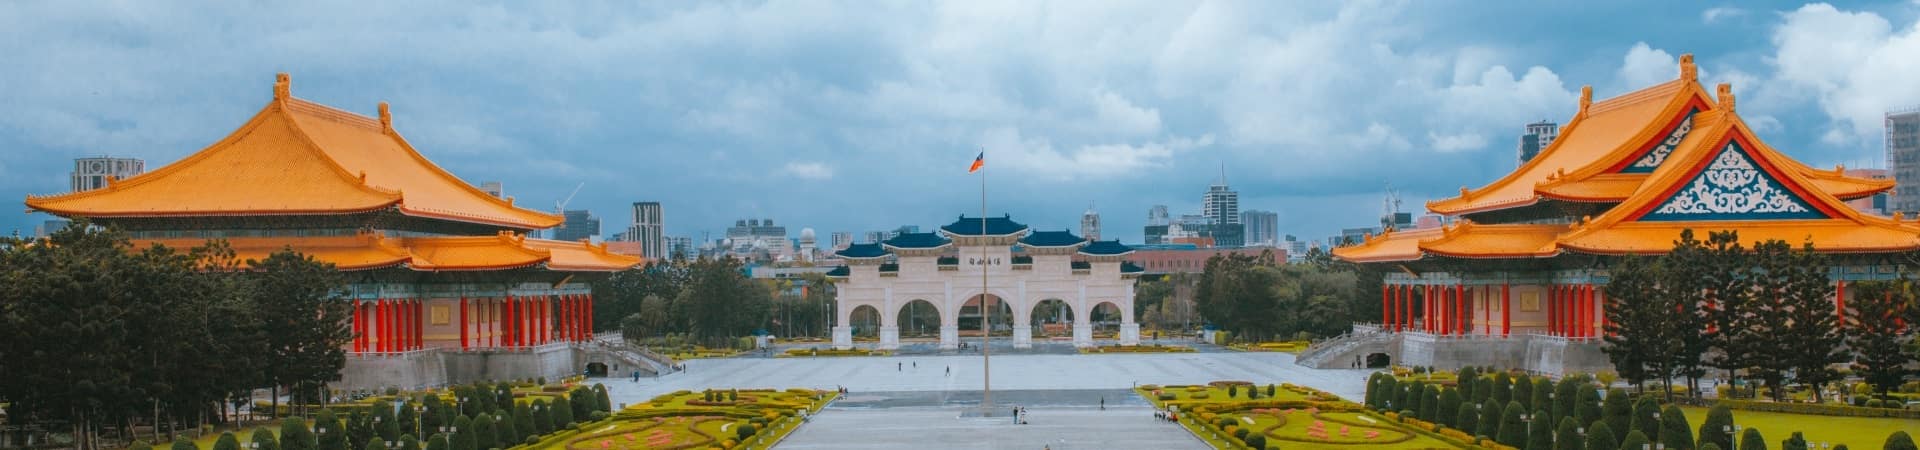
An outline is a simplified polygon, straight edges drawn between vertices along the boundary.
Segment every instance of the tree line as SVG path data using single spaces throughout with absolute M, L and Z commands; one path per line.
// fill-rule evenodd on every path
M 1194 308 L 1200 317 L 1217 328 L 1228 331 L 1237 339 L 1257 340 L 1313 338 L 1338 335 L 1350 330 L 1361 277 L 1351 265 L 1325 258 L 1298 264 L 1274 263 L 1270 256 L 1232 254 L 1213 256 L 1207 260 L 1194 291 Z
M 79 449 L 99 448 L 102 432 L 113 430 L 128 439 L 135 424 L 182 427 L 222 422 L 250 397 L 251 389 L 267 387 L 289 387 L 296 403 L 323 400 L 326 381 L 336 379 L 345 362 L 343 346 L 350 340 L 349 305 L 339 297 L 345 279 L 330 265 L 286 249 L 265 259 L 240 261 L 224 240 L 185 250 L 156 245 L 136 249 L 124 233 L 78 221 L 46 238 L 0 238 L 0 381 L 0 403 L 6 403 L 9 422 L 70 430 Z
M 1844 377 L 1834 366 L 1846 363 L 1884 394 L 1897 386 L 1920 350 L 1910 346 L 1914 336 L 1907 324 L 1920 320 L 1911 281 L 1855 283 L 1842 322 L 1836 303 L 1836 286 L 1828 274 L 1830 260 L 1807 243 L 1797 249 L 1782 240 L 1764 240 L 1745 248 L 1734 231 L 1710 232 L 1703 242 L 1690 230 L 1683 230 L 1670 253 L 1654 257 L 1628 255 L 1611 269 L 1611 281 L 1606 287 L 1606 352 L 1623 379 L 1643 388 L 1647 380 L 1661 381 L 1670 399 L 1674 393 L 1668 380 L 1686 378 L 1691 395 L 1699 396 L 1699 379 L 1716 369 L 1729 380 L 1753 379 L 1766 383 L 1775 401 L 1785 399 L 1788 381 L 1810 387 L 1815 402 L 1820 400 L 1820 387 Z M 1736 388 L 1729 392 L 1736 397 L 1744 395 Z M 1754 397 L 1757 387 L 1743 394 Z
M 832 327 L 833 289 L 830 280 L 822 274 L 803 274 L 799 283 L 789 280 L 757 280 L 749 277 L 740 260 L 726 257 L 656 263 L 617 273 L 595 284 L 597 320 L 610 321 L 600 326 L 621 330 L 631 339 L 681 335 L 713 347 L 724 346 L 735 338 L 763 330 L 786 336 L 827 336 Z M 796 284 L 804 286 L 801 292 L 793 292 Z

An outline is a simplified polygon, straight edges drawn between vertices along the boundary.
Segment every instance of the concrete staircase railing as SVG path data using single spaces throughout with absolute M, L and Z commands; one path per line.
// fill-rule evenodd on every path
M 1308 367 L 1321 368 L 1336 357 L 1344 357 L 1360 347 L 1372 344 L 1386 344 L 1391 338 L 1391 334 L 1376 332 L 1360 332 L 1346 334 L 1314 343 L 1296 357 L 1295 364 Z

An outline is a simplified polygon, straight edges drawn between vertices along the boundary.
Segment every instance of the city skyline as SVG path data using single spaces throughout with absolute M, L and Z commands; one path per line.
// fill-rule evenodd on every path
M 1071 4 L 907 5 L 892 8 L 686 5 L 634 11 L 475 11 L 471 27 L 452 25 L 423 5 L 242 7 L 189 16 L 157 4 L 132 4 L 124 14 L 58 4 L 13 4 L 7 17 L 45 17 L 0 30 L 18 64 L 0 69 L 11 110 L 0 112 L 8 158 L 0 167 L 0 193 L 18 196 L 64 192 L 73 158 L 109 153 L 163 166 L 208 145 L 270 95 L 257 80 L 279 70 L 296 74 L 300 96 L 372 117 L 377 101 L 391 101 L 396 125 L 438 163 L 471 184 L 499 180 L 522 205 L 552 205 L 581 183 L 587 186 L 568 206 L 604 217 L 603 234 L 625 229 L 628 204 L 651 199 L 675 210 L 667 236 L 714 235 L 737 217 L 773 217 L 826 232 L 889 229 L 903 223 L 931 226 L 977 209 L 977 193 L 964 165 L 985 148 L 990 210 L 1056 228 L 1072 227 L 1088 201 L 1104 206 L 1103 236 L 1140 243 L 1144 208 L 1187 204 L 1221 164 L 1230 165 L 1242 208 L 1281 212 L 1279 231 L 1310 238 L 1376 222 L 1382 187 L 1390 181 L 1405 194 L 1409 211 L 1512 169 L 1514 142 L 1526 122 L 1568 120 L 1582 84 L 1604 97 L 1670 75 L 1677 54 L 1698 56 L 1704 83 L 1732 82 L 1745 110 L 1761 136 L 1810 166 L 1884 160 L 1883 114 L 1920 103 L 1920 87 L 1888 76 L 1912 72 L 1916 24 L 1920 4 L 1895 2 L 1869 5 L 1779 4 L 1726 6 L 1654 3 L 1585 6 L 1456 4 L 1312 5 L 1278 11 L 1243 11 L 1225 4 L 1114 4 L 1080 12 Z M 48 218 L 14 209 L 0 215 L 0 229 L 29 231 Z M 289 33 L 285 17 L 316 17 L 313 34 Z M 73 76 L 37 77 L 35 67 L 63 66 Z M 977 54 L 1018 41 L 1033 52 Z M 77 36 L 66 30 L 121 29 L 115 36 Z M 1572 27 L 1486 26 L 1496 23 L 1578 23 Z M 152 59 L 196 60 L 191 72 Z M 409 40 L 380 39 L 393 29 L 412 29 Z M 302 36 L 353 36 L 356 45 Z M 842 31 L 824 32 L 807 24 L 828 22 Z M 373 13 L 382 21 L 343 20 Z

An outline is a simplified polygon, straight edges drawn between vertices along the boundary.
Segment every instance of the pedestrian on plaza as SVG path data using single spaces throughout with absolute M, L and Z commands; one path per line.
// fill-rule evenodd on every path
M 902 371 L 903 371 L 903 367 L 901 363 L 897 362 L 896 364 L 896 368 L 897 372 Z
M 1019 421 L 1020 408 L 1016 406 L 1012 410 L 1013 422 L 1017 425 Z
M 913 361 L 912 363 L 913 367 L 915 367 L 917 370 L 917 361 Z
M 950 366 L 946 366 L 945 372 L 946 370 L 946 376 L 949 376 L 950 378 L 951 372 L 951 368 Z
M 1100 410 L 1104 411 L 1105 407 L 1104 395 L 1100 397 L 1099 408 Z

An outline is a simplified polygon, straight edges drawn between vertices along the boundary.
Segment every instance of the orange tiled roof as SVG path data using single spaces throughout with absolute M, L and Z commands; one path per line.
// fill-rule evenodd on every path
M 1428 209 L 1439 214 L 1454 215 L 1530 205 L 1538 201 L 1534 186 L 1565 176 L 1566 171 L 1588 166 L 1606 157 L 1638 144 L 1634 137 L 1651 136 L 1666 122 L 1656 119 L 1683 107 L 1692 81 L 1675 80 L 1589 105 L 1592 89 L 1583 88 L 1581 109 L 1561 131 L 1558 137 L 1534 158 L 1506 176 L 1478 189 L 1462 189 L 1462 195 L 1426 203 Z
M 1463 222 L 1445 230 L 1442 237 L 1419 243 L 1420 249 L 1430 254 L 1459 258 L 1478 259 L 1551 257 L 1559 253 L 1555 240 L 1569 230 L 1569 226 L 1558 224 L 1502 224 L 1486 225 Z
M 1378 236 L 1370 236 L 1361 244 L 1334 248 L 1331 254 L 1346 261 L 1362 263 L 1409 261 L 1421 259 L 1422 253 L 1419 245 L 1424 241 L 1442 237 L 1442 231 L 1439 227 L 1420 230 L 1388 232 Z
M 1865 215 L 1844 204 L 1840 198 L 1824 190 L 1799 165 L 1758 139 L 1735 112 L 1729 86 L 1720 85 L 1720 105 L 1711 112 L 1696 115 L 1695 131 L 1673 151 L 1670 162 L 1655 170 L 1633 194 L 1614 207 L 1558 240 L 1562 247 L 1589 253 L 1614 254 L 1636 253 L 1655 254 L 1671 251 L 1672 243 L 1683 229 L 1739 231 L 1742 241 L 1780 239 L 1796 244 L 1810 240 L 1816 249 L 1829 252 L 1882 252 L 1920 249 L 1920 228 L 1893 220 Z M 1731 143 L 1738 143 L 1757 167 L 1776 179 L 1783 187 L 1825 218 L 1752 220 L 1645 221 L 1638 220 L 1669 199 Z
M 93 191 L 26 199 L 28 208 L 70 217 L 155 217 L 184 216 L 340 214 L 372 211 L 392 207 L 407 215 L 522 229 L 550 228 L 563 220 L 559 216 L 515 207 L 510 200 L 497 199 L 465 183 L 423 157 L 392 129 L 390 113 L 383 102 L 378 120 L 291 97 L 289 79 L 282 73 L 275 87 L 274 100 L 231 135 L 193 155 L 149 173 L 112 183 L 109 187 Z
M 248 260 L 263 260 L 284 249 L 290 249 L 323 262 L 332 263 L 339 270 L 363 270 L 396 266 L 410 261 L 408 253 L 393 240 L 383 238 L 375 234 L 360 234 L 353 236 L 306 237 L 236 237 L 224 238 L 235 253 L 235 261 L 243 264 Z M 183 250 L 204 245 L 210 238 L 163 238 L 159 239 L 135 239 L 131 241 L 137 249 L 157 244 Z
M 524 243 L 527 247 L 550 252 L 551 258 L 547 267 L 553 270 L 586 272 L 597 271 L 607 272 L 624 270 L 641 263 L 642 258 L 610 252 L 605 243 L 595 245 L 584 242 L 574 242 L 534 239 L 528 239 Z
M 525 236 L 503 232 L 495 236 L 445 236 L 406 238 L 404 242 L 412 257 L 412 269 L 423 271 L 459 271 L 502 270 L 534 266 L 547 262 L 551 254 L 544 250 L 530 248 L 524 245 Z

